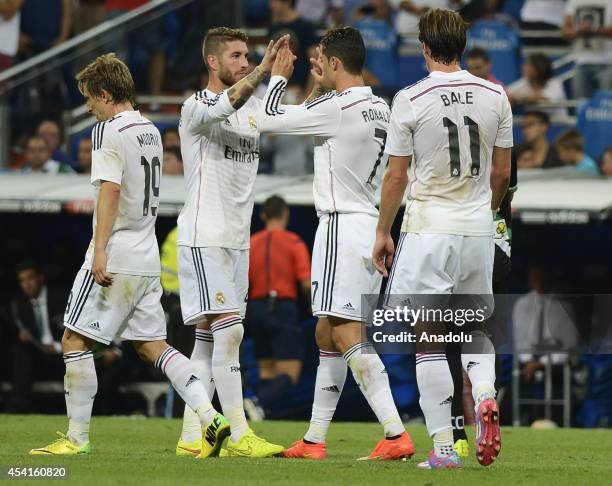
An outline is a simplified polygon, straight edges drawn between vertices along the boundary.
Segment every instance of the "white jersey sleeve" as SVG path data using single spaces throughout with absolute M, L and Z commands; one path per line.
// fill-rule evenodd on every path
M 212 97 L 204 90 L 198 92 L 186 101 L 181 111 L 181 120 L 192 133 L 200 132 L 209 126 L 225 119 L 232 115 L 236 110 L 231 104 L 226 90 Z
M 318 98 L 307 104 L 295 105 L 280 105 L 281 100 L 284 95 L 288 80 L 281 76 L 273 76 L 270 82 L 257 117 L 257 125 L 261 133 L 308 135 L 312 135 L 324 137 L 331 137 L 337 133 L 341 118 L 341 110 L 337 103 L 324 103 L 336 95 L 333 91 Z
M 391 117 L 385 151 L 388 155 L 403 156 L 412 156 L 414 151 L 413 142 L 413 132 L 416 123 L 416 119 L 413 108 L 405 92 L 400 91 L 394 99 L 391 111 Z
M 118 132 L 112 127 L 106 123 L 102 122 L 95 125 L 92 131 L 92 160 L 91 183 L 97 185 L 102 181 L 109 181 L 120 185 L 122 181 L 124 166 L 124 159 L 122 155 L 121 139 Z
M 511 106 L 505 92 L 503 96 L 501 112 L 498 130 L 494 146 L 502 148 L 509 148 L 513 147 L 513 119 Z

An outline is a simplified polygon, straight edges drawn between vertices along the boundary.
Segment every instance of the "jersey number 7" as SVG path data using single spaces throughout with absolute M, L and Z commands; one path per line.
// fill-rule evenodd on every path
M 161 165 L 158 157 L 153 157 L 151 165 L 144 156 L 141 156 L 141 164 L 144 168 L 145 178 L 144 201 L 143 206 L 143 216 L 148 216 L 149 212 L 150 195 L 151 189 L 154 197 L 159 197 L 159 187 L 161 175 L 160 173 L 161 169 Z M 151 215 L 156 217 L 157 210 L 157 206 L 151 206 Z
M 458 130 L 457 124 L 448 118 L 444 116 L 443 121 L 444 126 L 448 129 L 449 141 L 450 163 L 450 173 L 451 177 L 459 177 L 461 172 L 460 152 Z M 464 116 L 464 124 L 469 127 L 470 149 L 472 162 L 470 168 L 470 175 L 474 177 L 478 176 L 480 171 L 480 147 L 479 128 L 476 122 L 467 116 Z

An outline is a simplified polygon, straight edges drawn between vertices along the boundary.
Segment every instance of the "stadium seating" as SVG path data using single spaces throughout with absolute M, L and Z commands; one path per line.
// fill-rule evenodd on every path
M 612 91 L 597 91 L 592 99 L 583 104 L 578 110 L 577 117 L 578 117 L 577 126 L 578 130 L 582 133 L 586 141 L 586 152 L 594 158 L 599 158 L 607 147 L 611 146 L 610 136 L 612 133 Z

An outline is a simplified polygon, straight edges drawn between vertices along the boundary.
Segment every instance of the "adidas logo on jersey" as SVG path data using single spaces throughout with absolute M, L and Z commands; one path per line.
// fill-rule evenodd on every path
M 199 378 L 192 374 L 188 380 L 185 386 L 186 387 L 188 387 L 193 383 L 197 381 L 200 381 Z
M 342 309 L 347 310 L 354 311 L 355 309 L 351 303 L 350 302 L 346 304 L 342 307 Z
M 473 367 L 481 363 L 478 362 L 470 361 L 469 361 L 466 368 L 467 368 L 467 372 L 468 371 Z
M 97 331 L 100 331 L 100 326 L 99 321 L 96 321 L 89 324 L 88 327 Z
M 338 386 L 334 385 L 326 387 L 322 387 L 322 390 L 327 391 L 338 393 L 340 393 Z
M 441 406 L 449 404 L 452 404 L 453 398 L 454 397 L 450 396 L 438 404 Z

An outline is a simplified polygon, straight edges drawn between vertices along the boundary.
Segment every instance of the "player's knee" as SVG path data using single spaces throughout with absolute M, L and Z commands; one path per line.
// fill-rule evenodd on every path
M 315 338 L 318 348 L 322 350 L 331 352 L 335 350 L 331 336 L 331 332 L 328 326 L 325 326 L 318 324 L 315 331 Z
M 216 334 L 214 337 L 215 341 L 215 344 L 217 344 L 217 339 L 224 341 L 225 345 L 230 348 L 234 348 L 239 347 L 242 341 L 244 333 L 244 328 L 242 324 L 236 324 L 228 328 L 224 329 L 221 335 Z
M 66 327 L 62 336 L 61 342 L 63 353 L 74 351 L 85 351 L 89 349 L 89 340 L 88 340 L 79 334 L 67 328 Z

